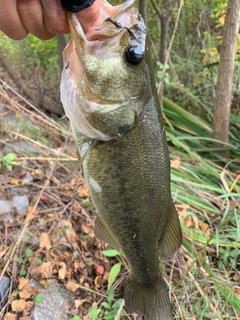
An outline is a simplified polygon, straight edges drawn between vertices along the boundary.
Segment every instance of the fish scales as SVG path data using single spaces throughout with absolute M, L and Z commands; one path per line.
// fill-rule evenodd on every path
M 170 165 L 164 125 L 156 91 L 144 24 L 138 13 L 137 1 L 127 0 L 115 13 L 107 1 L 101 2 L 104 20 L 110 15 L 114 21 L 105 20 L 99 28 L 91 31 L 89 35 L 85 36 L 73 16 L 70 16 L 70 23 L 73 39 L 65 50 L 64 57 L 65 68 L 62 75 L 61 90 L 62 100 L 73 130 L 75 140 L 80 154 L 83 159 L 83 171 L 97 214 L 95 225 L 95 233 L 97 237 L 124 253 L 129 265 L 130 272 L 125 286 L 124 295 L 126 306 L 131 310 L 145 316 L 146 320 L 168 320 L 173 319 L 171 306 L 166 285 L 159 267 L 158 251 L 163 256 L 171 256 L 181 244 L 181 229 L 170 191 Z M 140 60 L 136 65 L 129 62 L 125 54 L 129 47 L 135 50 L 134 54 L 140 54 Z M 120 70 L 114 71 L 113 65 Z
M 158 250 L 158 242 L 165 230 L 166 219 L 167 217 L 159 215 L 159 211 L 169 211 L 172 204 L 167 182 L 166 180 L 170 178 L 165 174 L 169 171 L 169 162 L 166 150 L 165 135 L 163 127 L 158 120 L 158 115 L 152 98 L 147 105 L 142 118 L 136 127 L 125 134 L 121 139 L 98 143 L 96 146 L 85 159 L 83 165 L 85 177 L 90 191 L 92 199 L 97 209 L 98 218 L 116 241 L 121 251 L 125 254 L 132 270 L 137 262 L 141 270 L 137 270 L 139 280 L 147 283 L 156 281 L 156 271 L 159 275 Z M 100 193 L 96 191 L 89 182 L 90 178 L 94 179 L 100 186 L 102 190 Z M 161 158 L 161 165 L 159 165 L 159 158 Z M 133 148 L 135 156 L 133 157 Z

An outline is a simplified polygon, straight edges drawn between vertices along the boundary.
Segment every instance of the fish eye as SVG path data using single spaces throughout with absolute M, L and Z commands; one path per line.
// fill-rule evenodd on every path
M 136 65 L 140 63 L 143 57 L 143 53 L 141 49 L 139 47 L 135 46 L 131 47 L 130 47 L 125 51 L 125 55 L 127 62 L 128 62 L 133 65 Z

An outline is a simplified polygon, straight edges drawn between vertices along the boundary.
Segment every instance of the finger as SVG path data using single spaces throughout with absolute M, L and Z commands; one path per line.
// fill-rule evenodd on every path
M 6 34 L 6 35 L 14 40 L 19 40 L 24 38 L 28 35 L 28 31 L 27 30 L 22 23 L 17 8 L 17 0 L 0 0 L 0 30 Z
M 60 0 L 41 0 L 42 5 L 43 9 L 43 15 L 44 23 L 48 31 L 54 34 L 65 33 L 69 33 L 70 31 L 66 12 L 63 8 Z
M 96 0 L 91 6 L 79 12 L 77 12 L 77 16 L 79 20 L 84 31 L 85 32 L 86 32 L 93 26 L 97 26 L 101 24 L 102 22 L 102 20 L 100 16 L 100 0 Z
M 17 6 L 20 18 L 21 18 L 22 23 L 24 26 L 28 31 L 30 33 L 43 40 L 45 40 L 50 39 L 54 37 L 54 34 L 48 31 L 44 24 L 42 8 L 40 1 L 36 0 L 20 0 L 22 1 L 18 1 Z M 53 0 L 48 0 L 51 1 Z

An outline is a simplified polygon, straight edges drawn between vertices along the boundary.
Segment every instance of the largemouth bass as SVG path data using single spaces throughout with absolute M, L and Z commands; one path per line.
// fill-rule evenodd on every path
M 172 255 L 181 245 L 181 229 L 177 213 L 170 193 L 170 168 L 168 151 L 163 120 L 156 91 L 145 25 L 139 14 L 137 0 L 128 0 L 116 9 L 105 1 L 101 1 L 101 16 L 104 22 L 98 27 L 94 27 L 85 35 L 74 13 L 69 15 L 72 39 L 64 51 L 64 66 L 61 83 L 61 97 L 66 114 L 70 121 L 76 143 L 83 162 L 83 171 L 97 214 L 95 225 L 95 235 L 124 254 L 128 262 L 130 271 L 124 291 L 125 304 L 131 310 L 144 316 L 148 320 L 169 320 L 173 318 L 167 287 L 159 267 L 159 251 L 163 257 Z

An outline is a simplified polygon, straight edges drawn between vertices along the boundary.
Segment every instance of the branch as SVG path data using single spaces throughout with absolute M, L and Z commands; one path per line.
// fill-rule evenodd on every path
M 162 78 L 159 83 L 158 91 L 158 95 L 160 94 L 162 85 L 163 84 L 164 76 L 164 75 L 166 71 L 166 66 L 168 62 L 169 57 L 173 42 L 177 29 L 180 16 L 183 2 L 183 0 L 180 0 L 180 3 L 176 20 L 173 32 L 171 38 L 169 46 L 167 53 L 167 55 L 165 63 L 163 67 L 162 76 Z
M 156 12 L 161 20 L 164 19 L 164 14 L 161 12 L 156 3 L 155 0 L 151 0 L 153 6 Z
M 170 17 L 172 11 L 176 4 L 178 0 L 173 0 L 169 2 L 166 10 L 165 16 L 168 18 Z
M 168 20 L 170 16 L 172 11 L 178 0 L 173 0 L 169 2 L 167 7 L 166 8 L 166 12 L 164 13 L 162 13 L 158 7 L 158 6 L 155 1 L 156 0 L 151 0 L 153 6 L 156 12 L 161 20 L 165 19 Z

